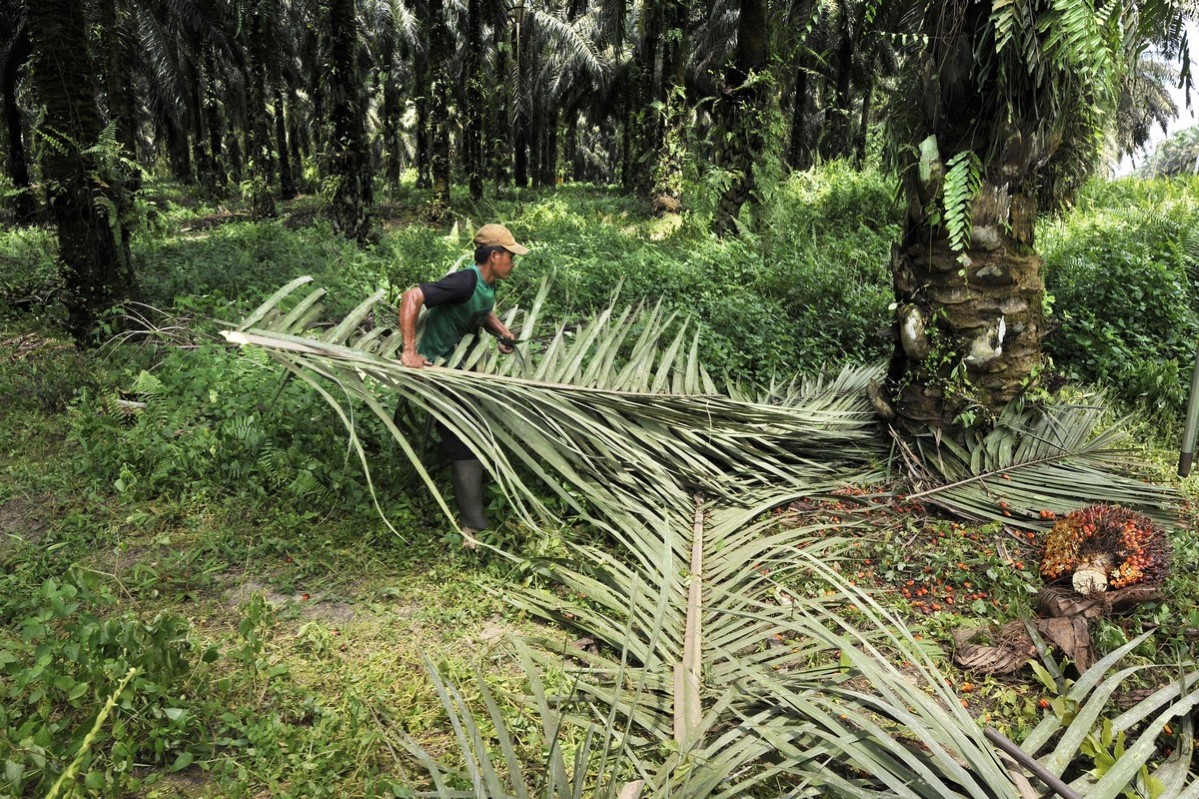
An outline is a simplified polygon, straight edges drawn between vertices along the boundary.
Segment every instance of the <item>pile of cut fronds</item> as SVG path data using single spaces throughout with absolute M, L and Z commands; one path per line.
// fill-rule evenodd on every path
M 293 298 L 302 280 L 277 293 L 228 339 L 261 347 L 338 408 L 365 468 L 370 464 L 355 431 L 355 408 L 366 407 L 383 421 L 449 516 L 412 436 L 398 425 L 381 397 L 390 393 L 441 422 L 476 450 L 524 522 L 560 526 L 541 495 L 551 491 L 580 523 L 604 532 L 603 545 L 570 543 L 570 557 L 532 563 L 557 589 L 504 590 L 515 606 L 577 628 L 589 643 L 567 653 L 516 643 L 548 755 L 543 768 L 519 763 L 512 730 L 481 680 L 487 720 L 475 719 L 452 684 L 430 669 L 460 744 L 467 771 L 453 774 L 399 732 L 384 725 L 402 748 L 427 767 L 435 796 L 740 796 L 750 792 L 790 796 L 1025 797 L 1031 791 L 1020 769 L 1011 765 L 957 701 L 929 653 L 896 618 L 825 566 L 846 543 L 826 528 L 781 525 L 765 511 L 842 485 L 879 483 L 886 451 L 863 391 L 876 370 L 851 368 L 830 382 L 793 381 L 761 390 L 734 389 L 722 394 L 701 363 L 699 337 L 657 309 L 607 310 L 582 328 L 538 336 L 539 300 L 526 315 L 513 311 L 505 321 L 522 335 L 521 355 L 502 361 L 492 350 L 465 342 L 449 361 L 467 368 L 406 369 L 392 358 L 401 344 L 378 294 L 318 337 L 308 331 L 319 312 L 320 291 Z M 1043 416 L 1054 435 L 1049 443 L 985 438 L 963 446 L 930 448 L 922 474 L 950 482 L 926 487 L 924 496 L 986 516 L 991 486 L 1015 481 L 1036 505 L 1050 493 L 1035 486 L 1045 476 L 1064 483 L 1052 496 L 1086 505 L 1093 485 L 1077 479 L 1079 467 L 1098 475 L 1114 453 L 1109 433 L 1095 431 L 1095 418 L 1066 409 Z M 1187 781 L 1191 754 L 1189 709 L 1199 698 L 1195 674 L 1187 674 L 1114 722 L 1142 735 L 1097 782 L 1085 774 L 1074 781 L 1092 797 L 1114 797 L 1135 779 L 1179 790 Z M 1083 743 L 1096 729 L 1111 689 L 1096 684 L 1127 648 L 1088 671 L 1069 694 L 1079 711 L 1069 722 L 1048 717 L 1021 750 L 1030 758 L 1059 743 L 1039 760 L 1057 778 L 1075 766 Z M 1188 744 L 1150 773 L 1148 767 L 1165 720 L 1175 719 Z M 566 660 L 574 685 L 568 696 L 551 696 L 539 675 Z M 794 575 L 828 584 L 821 595 L 801 597 L 788 588 Z M 586 730 L 570 755 L 561 746 L 564 723 Z M 850 623 L 843 608 L 851 603 L 865 623 Z

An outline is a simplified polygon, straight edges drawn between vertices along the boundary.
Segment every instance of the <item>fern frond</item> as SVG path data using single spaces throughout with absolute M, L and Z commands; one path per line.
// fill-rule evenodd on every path
M 982 177 L 982 166 L 979 157 L 972 151 L 966 150 L 957 153 L 950 157 L 946 164 L 947 169 L 942 189 L 942 203 L 944 210 L 944 223 L 952 252 L 963 253 L 969 244 L 972 228 L 972 203 L 981 185 Z

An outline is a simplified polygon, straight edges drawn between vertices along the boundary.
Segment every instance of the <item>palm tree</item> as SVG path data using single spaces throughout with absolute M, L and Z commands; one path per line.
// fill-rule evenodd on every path
M 369 156 L 365 135 L 365 94 L 361 89 L 358 67 L 359 39 L 354 0 L 334 0 L 329 4 L 328 18 L 332 69 L 329 82 L 331 143 L 330 170 L 337 182 L 331 209 L 334 228 L 346 236 L 364 243 L 370 238 L 373 194 Z
M 382 96 L 379 105 L 379 123 L 378 127 L 380 158 L 386 184 L 393 188 L 398 187 L 405 148 L 401 128 L 403 109 L 402 81 L 405 64 L 400 55 L 401 42 L 409 49 L 416 47 L 419 40 L 416 17 L 397 0 L 378 0 L 367 7 L 367 36 L 371 52 L 371 59 L 377 66 L 377 78 Z
M 1199 174 L 1199 125 L 1177 131 L 1162 142 L 1140 168 L 1139 173 L 1145 177 L 1168 176 L 1183 176 Z
M 247 57 L 244 78 L 246 118 L 246 146 L 252 184 L 250 189 L 252 214 L 258 218 L 274 217 L 277 212 L 272 190 L 274 184 L 269 125 L 270 118 L 267 106 L 267 77 L 272 67 L 270 42 L 274 34 L 273 0 L 248 0 L 247 17 L 242 41 Z
M 482 58 L 485 47 L 483 32 L 483 0 L 468 0 L 465 48 L 463 113 L 466 117 L 464 135 L 464 160 L 471 200 L 482 200 L 484 187 L 483 143 L 485 104 L 483 86 L 486 79 L 482 69 Z
M 18 78 L 23 66 L 28 62 L 32 52 L 25 16 L 15 0 L 0 2 L 0 101 L 3 105 L 4 127 L 7 146 L 6 159 L 6 171 L 16 190 L 13 199 L 13 210 L 17 224 L 27 224 L 32 222 L 37 210 L 37 203 L 33 193 L 24 134 L 24 115 L 17 100 Z
M 130 203 L 115 166 L 119 155 L 112 127 L 106 128 L 98 100 L 100 87 L 89 43 L 86 7 L 72 0 L 47 0 L 26 6 L 27 21 L 32 48 L 34 87 L 45 110 L 39 129 L 42 174 L 57 227 L 68 311 L 68 330 L 80 343 L 88 339 L 98 314 L 136 292 L 128 238 L 123 235 L 122 216 Z
M 737 215 L 755 190 L 755 163 L 763 151 L 765 102 L 768 95 L 767 85 L 768 46 L 766 0 L 741 0 L 738 21 L 736 52 L 727 72 L 725 93 L 720 99 L 719 106 L 728 143 L 724 156 L 724 163 L 732 172 L 731 183 L 721 195 L 714 223 L 714 230 L 720 235 L 738 232 Z
M 1115 111 L 1118 87 L 1146 43 L 1155 40 L 1177 49 L 1182 37 L 1183 4 L 1152 1 L 1097 8 L 1086 2 L 1022 2 L 983 4 L 964 2 L 909 6 L 918 28 L 898 31 L 914 44 L 905 55 L 903 80 L 887 112 L 896 163 L 902 170 L 907 209 L 904 232 L 892 262 L 898 310 L 899 341 L 889 374 L 887 396 L 878 396 L 883 414 L 890 414 L 888 399 L 907 428 L 991 420 L 1000 408 L 1035 385 L 1042 366 L 1043 264 L 1034 247 L 1034 226 L 1039 212 L 1059 204 L 1097 164 L 1099 135 Z
M 1134 68 L 1127 72 L 1121 84 L 1114 123 L 1109 129 L 1108 160 L 1114 163 L 1121 157 L 1134 154 L 1147 143 L 1155 126 L 1164 134 L 1169 123 L 1177 117 L 1178 110 L 1169 90 L 1169 86 L 1178 84 L 1180 77 L 1179 70 L 1156 54 L 1147 52 L 1138 58 Z
M 442 0 L 424 0 L 425 21 L 430 75 L 428 108 L 430 143 L 430 171 L 432 194 L 432 216 L 436 219 L 444 218 L 448 213 L 451 176 L 450 151 L 450 118 L 451 80 L 450 60 L 454 52 L 454 42 L 446 16 L 447 12 Z

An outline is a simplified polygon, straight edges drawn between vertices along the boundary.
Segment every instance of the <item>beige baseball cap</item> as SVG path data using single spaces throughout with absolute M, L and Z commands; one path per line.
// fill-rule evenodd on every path
M 475 233 L 473 241 L 476 247 L 489 246 L 499 246 L 516 255 L 525 255 L 529 253 L 529 249 L 517 243 L 513 235 L 505 226 L 493 223 L 484 225 Z

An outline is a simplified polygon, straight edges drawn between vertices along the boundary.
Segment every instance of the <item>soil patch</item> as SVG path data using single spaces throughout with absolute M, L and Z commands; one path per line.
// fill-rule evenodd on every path
M 14 537 L 25 543 L 35 544 L 42 538 L 49 526 L 45 507 L 46 502 L 37 503 L 17 496 L 0 504 L 0 553 L 4 553 L 8 547 L 15 544 Z

